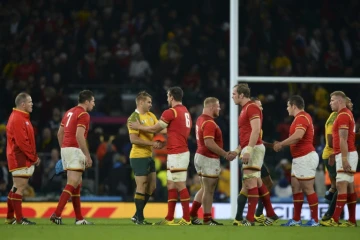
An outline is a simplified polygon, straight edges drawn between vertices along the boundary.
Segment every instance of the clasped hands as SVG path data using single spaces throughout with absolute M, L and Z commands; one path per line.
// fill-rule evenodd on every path
M 235 159 L 238 154 L 236 151 L 230 151 L 226 152 L 226 153 L 224 157 L 226 160 L 231 161 Z
M 281 143 L 282 142 L 274 141 L 273 145 L 273 149 L 275 152 L 279 152 L 283 147 Z

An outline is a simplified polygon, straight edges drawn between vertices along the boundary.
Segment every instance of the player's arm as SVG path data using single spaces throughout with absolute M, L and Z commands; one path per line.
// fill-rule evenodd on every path
M 157 133 L 161 132 L 164 128 L 166 128 L 168 124 L 167 124 L 164 122 L 160 120 L 159 122 L 152 126 L 144 126 L 140 124 L 139 123 L 138 130 L 151 133 Z
M 280 141 L 281 146 L 286 146 L 290 145 L 295 144 L 302 139 L 305 133 L 305 130 L 302 128 L 297 128 L 293 134 L 289 137 L 288 138 L 281 142 Z
M 340 128 L 339 131 L 340 149 L 342 157 L 342 161 L 347 160 L 348 150 L 348 146 L 347 142 L 348 138 L 348 129 L 344 128 Z
M 263 143 L 266 148 L 273 149 L 273 145 L 275 144 L 271 143 L 270 143 L 263 140 Z
M 82 126 L 78 126 L 76 132 L 76 139 L 78 143 L 80 148 L 84 154 L 87 158 L 90 158 L 90 154 L 86 144 L 85 133 L 86 129 Z
M 129 134 L 130 142 L 133 144 L 145 146 L 153 146 L 155 142 L 142 139 L 138 136 L 139 135 L 135 133 L 131 133 Z
M 261 122 L 259 117 L 255 118 L 250 121 L 251 129 L 252 129 L 251 132 L 249 141 L 248 146 L 253 147 L 255 146 L 259 138 L 261 130 Z
M 225 151 L 217 145 L 213 138 L 212 138 L 208 137 L 210 138 L 205 138 L 204 141 L 205 146 L 211 151 L 216 154 L 223 157 L 226 157 L 227 153 L 226 151 Z
M 64 128 L 61 124 L 60 126 L 57 134 L 58 142 L 61 149 L 62 141 L 63 143 L 64 132 Z

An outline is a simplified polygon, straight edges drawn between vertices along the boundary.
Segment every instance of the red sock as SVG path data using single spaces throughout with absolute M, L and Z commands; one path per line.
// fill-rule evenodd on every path
M 178 194 L 176 189 L 171 189 L 169 190 L 168 191 L 168 213 L 166 217 L 165 218 L 166 220 L 171 221 L 174 219 L 174 215 L 176 203 L 178 198 Z
M 346 202 L 347 202 L 347 194 L 338 194 L 337 198 L 335 212 L 334 210 L 333 218 L 335 222 L 338 222 L 342 211 Z
M 55 214 L 58 217 L 60 217 L 64 208 L 66 204 L 70 198 L 74 190 L 74 187 L 71 185 L 67 184 L 64 189 L 61 195 L 56 209 Z
M 270 195 L 268 190 L 264 184 L 262 184 L 262 186 L 258 188 L 258 191 L 261 199 L 266 210 L 267 216 L 268 217 L 272 217 L 276 215 L 273 209 L 270 199 Z
M 183 219 L 187 220 L 185 221 L 190 221 L 190 210 L 189 208 L 190 196 L 188 191 L 187 188 L 185 188 L 179 192 L 180 196 L 180 199 L 183 211 Z
M 315 220 L 317 223 L 318 221 L 318 198 L 316 193 L 314 192 L 313 194 L 307 195 L 307 198 L 311 213 L 311 218 Z
M 80 198 L 81 184 L 79 184 L 79 186 L 75 189 L 74 190 L 71 198 L 76 217 L 76 220 L 82 220 L 84 219 L 81 212 L 81 205 Z
M 12 193 L 12 201 L 16 217 L 16 221 L 19 222 L 23 219 L 22 210 L 22 195 L 16 194 L 17 193 Z
M 13 219 L 14 217 L 14 209 L 12 200 L 12 196 L 13 192 L 11 190 L 8 195 L 7 202 L 7 217 L 5 218 L 9 219 Z
M 192 207 L 190 212 L 190 216 L 193 217 L 197 217 L 198 215 L 198 211 L 202 204 L 201 203 L 194 200 L 192 204 Z
M 248 190 L 248 210 L 246 219 L 251 222 L 254 222 L 254 216 L 256 208 L 258 202 L 259 196 L 258 188 L 256 187 L 253 188 Z
M 203 217 L 204 215 L 204 217 L 203 221 L 206 222 L 210 221 L 212 217 L 212 214 L 210 213 L 204 213 Z
M 349 222 L 356 223 L 356 217 L 355 219 L 356 212 L 356 208 L 357 196 L 355 192 L 347 195 L 347 203 L 349 215 Z
M 293 194 L 293 199 L 294 209 L 293 220 L 298 221 L 300 221 L 301 217 L 301 213 L 303 202 L 304 197 L 302 192 L 298 192 L 300 193 Z

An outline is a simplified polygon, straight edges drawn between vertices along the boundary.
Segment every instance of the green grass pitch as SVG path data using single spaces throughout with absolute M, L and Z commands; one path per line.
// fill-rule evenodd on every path
M 317 227 L 313 228 L 305 227 L 280 227 L 278 222 L 275 226 L 267 227 L 256 226 L 254 227 L 242 227 L 232 226 L 232 220 L 218 220 L 226 225 L 222 226 L 151 226 L 135 225 L 128 219 L 88 219 L 95 223 L 95 225 L 82 225 L 78 226 L 74 225 L 73 219 L 64 219 L 63 221 L 66 225 L 59 226 L 51 223 L 46 219 L 34 219 L 38 224 L 33 226 L 0 224 L 0 240 L 7 240 L 32 239 L 41 240 L 45 239 L 64 240 L 69 240 L 73 239 L 80 240 L 108 240 L 112 239 L 121 240 L 133 240 L 137 239 L 146 240 L 189 240 L 193 239 L 208 240 L 219 240 L 250 239 L 279 240 L 283 239 L 290 240 L 307 240 L 311 239 L 322 240 L 338 239 L 342 240 L 347 239 L 359 239 L 360 235 L 360 227 L 352 228 L 326 227 Z M 147 219 L 154 222 L 160 219 Z M 360 220 L 357 224 L 360 225 Z

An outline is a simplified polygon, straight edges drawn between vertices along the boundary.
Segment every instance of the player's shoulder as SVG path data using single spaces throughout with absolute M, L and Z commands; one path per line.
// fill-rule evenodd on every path
M 246 107 L 245 105 L 245 110 L 247 111 L 251 110 L 249 111 L 258 111 L 260 112 L 261 110 L 257 104 L 253 102 L 250 102 Z
M 128 120 L 130 122 L 135 122 L 136 120 L 140 120 L 140 116 L 139 112 L 135 110 L 129 117 Z
M 337 118 L 348 118 L 353 119 L 353 115 L 351 111 L 352 110 L 350 110 L 346 108 L 345 109 L 338 113 Z
M 337 112 L 332 112 L 329 116 L 326 122 L 326 125 L 332 125 L 334 122 L 338 114 Z
M 147 115 L 152 118 L 156 118 L 155 114 L 151 112 L 147 112 Z

